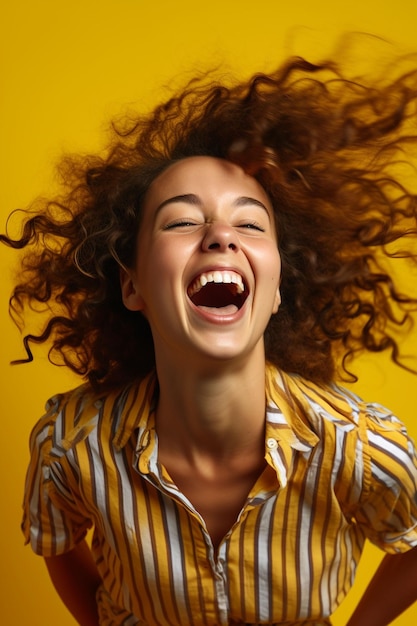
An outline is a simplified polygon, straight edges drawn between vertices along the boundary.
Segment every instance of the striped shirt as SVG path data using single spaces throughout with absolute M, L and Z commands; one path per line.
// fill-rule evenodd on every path
M 229 624 L 323 626 L 349 590 L 366 537 L 388 552 L 401 552 L 417 545 L 417 461 L 414 448 L 402 424 L 380 404 L 366 404 L 350 392 L 336 386 L 320 387 L 303 379 L 285 374 L 267 365 L 266 382 L 265 470 L 253 487 L 237 520 L 215 551 L 201 515 L 178 489 L 158 459 L 158 442 L 154 419 L 156 380 L 154 373 L 136 384 L 97 400 L 85 386 L 50 400 L 46 414 L 34 428 L 31 438 L 32 457 L 27 476 L 23 529 L 35 552 L 46 556 L 62 554 L 72 549 L 93 525 L 92 551 L 103 582 L 97 594 L 100 622 L 104 626 L 144 624 L 148 626 L 221 626 Z

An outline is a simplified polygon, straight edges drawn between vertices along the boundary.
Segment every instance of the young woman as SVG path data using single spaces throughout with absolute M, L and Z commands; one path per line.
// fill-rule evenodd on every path
M 344 79 L 330 63 L 318 66 L 293 58 L 271 75 L 260 75 L 233 87 L 195 82 L 181 94 L 117 133 L 106 157 L 66 161 L 67 194 L 39 208 L 26 220 L 20 240 L 1 239 L 16 248 L 28 247 L 21 280 L 12 297 L 12 311 L 18 314 L 28 305 L 49 304 L 43 333 L 24 337 L 29 360 L 31 342 L 52 342 L 50 354 L 86 378 L 85 385 L 51 400 L 31 436 L 32 457 L 27 477 L 23 529 L 35 552 L 44 556 L 53 584 L 80 625 L 214 626 L 230 624 L 325 625 L 348 591 L 367 537 L 388 553 L 348 626 L 384 626 L 417 599 L 417 462 L 415 449 L 400 421 L 379 404 L 368 404 L 334 383 L 354 352 L 390 350 L 395 363 L 400 361 L 395 332 L 409 319 L 414 295 L 400 293 L 383 261 L 397 254 L 394 245 L 401 240 L 401 255 L 417 260 L 403 243 L 417 232 L 417 197 L 399 180 L 398 158 L 417 143 L 408 126 L 416 120 L 417 72 L 399 71 L 395 80 L 370 84 Z M 84 539 L 93 527 L 91 547 Z

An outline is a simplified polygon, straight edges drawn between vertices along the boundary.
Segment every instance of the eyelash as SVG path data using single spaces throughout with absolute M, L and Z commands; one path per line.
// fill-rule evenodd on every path
M 180 220 L 175 222 L 174 222 L 164 226 L 164 230 L 170 230 L 174 229 L 178 227 L 197 226 L 198 224 L 194 222 L 187 220 Z M 256 230 L 260 232 L 265 232 L 265 229 L 255 222 L 250 222 L 246 223 L 240 224 L 236 227 L 246 229 L 252 229 Z
M 265 229 L 262 227 L 256 222 L 248 222 L 250 223 L 245 223 L 239 226 L 241 228 L 252 229 L 256 230 L 260 232 L 265 232 Z
M 175 222 L 167 224 L 168 225 L 164 226 L 163 230 L 169 230 L 173 229 L 177 227 L 186 226 L 195 226 L 198 224 L 197 223 L 187 220 L 180 220 Z

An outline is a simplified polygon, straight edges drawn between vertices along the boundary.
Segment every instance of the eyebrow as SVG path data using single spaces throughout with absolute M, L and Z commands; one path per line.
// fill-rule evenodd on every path
M 158 213 L 165 205 L 173 203 L 185 203 L 199 207 L 203 206 L 203 201 L 198 195 L 194 194 L 182 194 L 167 199 L 157 206 L 156 213 Z M 233 205 L 237 207 L 248 205 L 253 205 L 258 206 L 268 212 L 267 207 L 260 201 L 254 198 L 246 196 L 241 196 L 234 200 Z

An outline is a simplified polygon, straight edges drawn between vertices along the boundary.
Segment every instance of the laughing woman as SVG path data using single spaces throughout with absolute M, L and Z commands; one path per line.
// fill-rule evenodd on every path
M 382 406 L 365 402 L 335 383 L 348 374 L 349 358 L 361 351 L 389 351 L 395 363 L 402 365 L 395 333 L 405 325 L 416 302 L 412 294 L 400 293 L 384 260 L 398 252 L 417 261 L 405 244 L 417 236 L 417 199 L 398 178 L 398 159 L 411 159 L 417 140 L 410 130 L 417 120 L 417 72 L 399 69 L 392 81 L 347 80 L 333 64 L 314 65 L 295 57 L 270 75 L 260 75 L 234 86 L 196 82 L 150 114 L 116 131 L 107 156 L 64 161 L 65 194 L 32 210 L 17 241 L 3 235 L 4 243 L 25 250 L 21 278 L 11 298 L 12 314 L 18 319 L 27 307 L 49 306 L 42 333 L 24 337 L 28 360 L 32 360 L 31 343 L 49 343 L 51 360 L 63 363 L 86 379 L 82 387 L 52 398 L 31 436 L 31 460 L 27 475 L 23 529 L 35 552 L 43 556 L 58 593 L 81 626 L 224 626 L 230 624 L 324 626 L 350 588 L 366 538 L 388 553 L 348 625 L 386 626 L 417 598 L 417 465 L 415 449 L 401 422 Z M 91 545 L 84 539 L 89 528 L 93 529 Z

